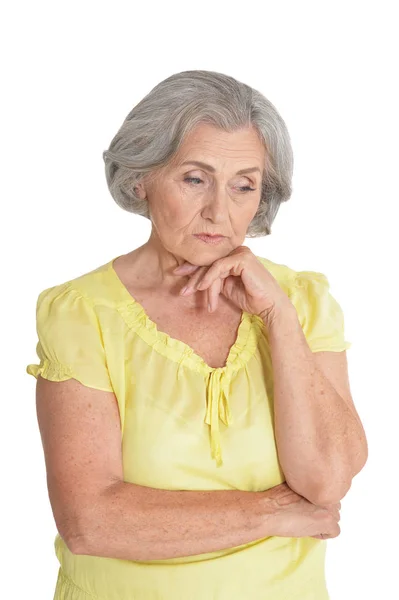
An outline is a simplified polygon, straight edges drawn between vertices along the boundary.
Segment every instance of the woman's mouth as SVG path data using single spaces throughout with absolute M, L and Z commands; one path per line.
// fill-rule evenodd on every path
M 194 237 L 206 243 L 211 244 L 217 244 L 221 242 L 221 241 L 225 239 L 225 236 L 219 235 L 196 234 L 195 234 Z

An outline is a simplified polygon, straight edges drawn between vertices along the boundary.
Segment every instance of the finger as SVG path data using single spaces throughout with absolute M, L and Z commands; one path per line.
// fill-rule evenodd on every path
M 196 270 L 200 268 L 200 266 L 191 264 L 191 263 L 186 262 L 173 269 L 173 273 L 181 275 L 182 274 L 186 274 L 195 272 Z
M 217 271 L 210 272 L 211 270 L 209 269 L 202 279 L 196 286 L 196 290 L 204 290 L 210 287 L 215 281 L 227 278 L 231 274 L 229 269 L 218 273 Z
M 218 305 L 218 301 L 222 284 L 221 279 L 217 279 L 207 290 L 208 296 L 208 312 L 212 312 L 216 311 Z
M 190 278 L 185 287 L 180 291 L 180 295 L 188 295 L 195 290 L 196 285 L 197 283 L 203 275 L 204 271 L 205 271 L 209 268 L 206 266 L 202 267 L 200 267 Z

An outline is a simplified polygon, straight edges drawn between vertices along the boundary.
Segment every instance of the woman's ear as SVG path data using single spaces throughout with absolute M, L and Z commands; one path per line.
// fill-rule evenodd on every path
M 145 189 L 143 184 L 142 183 L 138 183 L 133 188 L 135 193 L 141 200 L 145 200 L 147 197 Z

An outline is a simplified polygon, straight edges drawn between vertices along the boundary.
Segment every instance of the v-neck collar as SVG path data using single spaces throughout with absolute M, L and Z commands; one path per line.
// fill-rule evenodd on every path
M 158 329 L 157 324 L 149 317 L 144 308 L 130 293 L 119 277 L 113 266 L 114 262 L 119 257 L 115 257 L 106 264 L 106 269 L 110 276 L 110 282 L 118 292 L 118 310 L 128 326 L 136 332 L 142 339 L 167 358 L 184 365 L 206 375 L 216 372 L 218 373 L 233 372 L 242 367 L 254 353 L 257 347 L 258 337 L 263 327 L 263 322 L 258 316 L 243 311 L 240 320 L 235 341 L 231 347 L 224 367 L 212 367 L 186 343 Z

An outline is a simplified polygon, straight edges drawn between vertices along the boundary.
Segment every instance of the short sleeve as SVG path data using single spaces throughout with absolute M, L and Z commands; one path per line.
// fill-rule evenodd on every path
M 295 274 L 291 285 L 289 296 L 297 311 L 298 317 L 310 348 L 313 352 L 320 351 L 342 351 L 350 348 L 352 343 L 345 339 L 344 316 L 341 307 L 330 291 L 330 285 L 326 276 L 322 273 L 311 271 L 300 271 Z
M 26 372 L 36 377 L 40 376 L 51 381 L 62 381 L 74 378 L 84 385 L 103 391 L 113 391 L 107 366 L 101 331 L 96 313 L 90 301 L 83 296 L 68 284 L 62 284 L 42 291 L 38 297 L 36 307 L 36 327 L 38 338 L 36 350 L 40 363 L 27 365 Z

